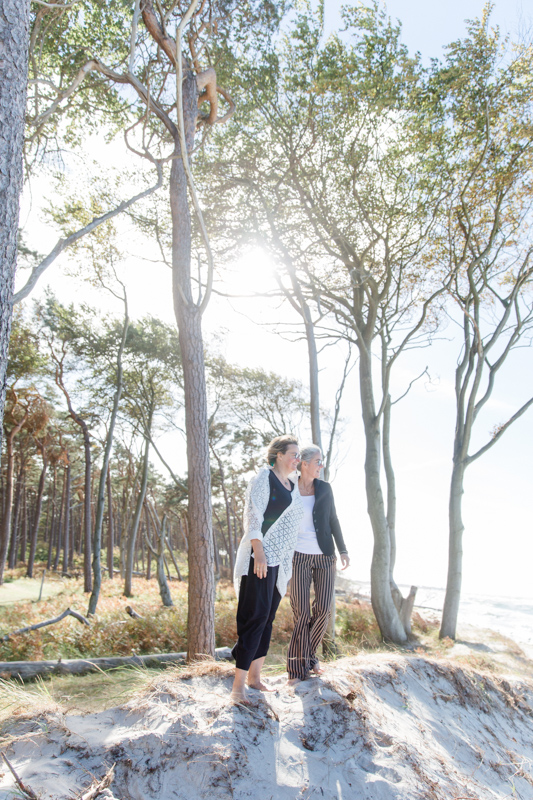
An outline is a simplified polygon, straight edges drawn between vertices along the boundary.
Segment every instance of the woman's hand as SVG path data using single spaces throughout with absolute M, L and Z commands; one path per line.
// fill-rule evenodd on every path
M 344 553 L 340 555 L 340 557 L 342 566 L 341 569 L 344 570 L 350 565 L 350 559 L 348 555 L 349 554 Z
M 253 539 L 251 542 L 254 554 L 254 572 L 258 578 L 266 578 L 267 574 L 267 561 L 262 542 L 257 539 Z

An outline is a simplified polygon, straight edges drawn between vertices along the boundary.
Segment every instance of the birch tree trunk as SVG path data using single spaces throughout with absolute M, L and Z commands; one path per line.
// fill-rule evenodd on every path
M 191 279 L 191 219 L 189 210 L 186 174 L 182 159 L 177 157 L 172 163 L 170 179 L 170 200 L 172 226 L 173 301 L 178 327 L 183 373 L 189 486 L 188 507 L 188 554 L 189 576 L 188 609 L 188 660 L 206 655 L 214 657 L 215 646 L 214 633 L 214 582 L 210 468 L 209 459 L 208 423 L 201 312 L 193 297 Z M 183 83 L 183 108 L 187 149 L 192 153 L 198 110 L 198 92 L 195 74 L 190 69 L 185 71 Z
M 6 389 L 6 375 L 9 339 L 11 326 L 13 287 L 17 256 L 17 242 L 19 211 L 19 197 L 22 186 L 23 147 L 28 66 L 29 22 L 30 0 L 0 0 L 0 298 L 0 441 Z

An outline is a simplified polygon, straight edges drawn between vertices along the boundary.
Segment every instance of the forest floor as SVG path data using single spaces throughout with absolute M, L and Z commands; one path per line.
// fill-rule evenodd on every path
M 131 668 L 82 677 L 58 676 L 24 685 L 12 680 L 0 681 L 0 746 L 26 787 L 42 799 L 79 797 L 115 764 L 113 781 L 97 795 L 108 800 L 216 800 L 220 798 L 272 800 L 435 800 L 533 798 L 533 664 L 515 643 L 493 632 L 464 627 L 455 643 L 438 639 L 437 620 L 414 615 L 415 637 L 407 649 L 380 645 L 370 607 L 360 599 L 345 597 L 337 601 L 337 633 L 341 657 L 327 664 L 324 675 L 287 689 L 284 662 L 290 627 L 290 606 L 283 600 L 266 670 L 272 693 L 251 692 L 251 706 L 229 705 L 232 666 L 224 663 L 174 667 L 159 671 Z M 156 582 L 135 579 L 134 598 L 124 599 L 120 579 L 105 581 L 102 603 L 88 630 L 71 617 L 49 627 L 2 642 L 0 661 L 173 651 L 184 650 L 186 583 L 171 582 L 175 608 L 161 609 Z M 0 592 L 0 630 L 4 632 L 60 614 L 67 606 L 85 614 L 87 601 L 81 579 L 51 579 L 57 592 L 38 603 L 32 597 L 2 606 L 4 595 Z M 235 603 L 231 586 L 222 582 L 217 587 L 217 644 L 233 644 Z M 25 796 L 5 764 L 0 779 L 0 800 Z M 143 619 L 134 621 L 125 614 L 125 605 L 133 605 Z M 13 572 L 13 583 L 23 580 Z

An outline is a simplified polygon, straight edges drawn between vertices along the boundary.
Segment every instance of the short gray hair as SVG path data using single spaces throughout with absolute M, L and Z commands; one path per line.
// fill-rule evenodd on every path
M 300 464 L 304 461 L 307 463 L 317 454 L 322 454 L 321 448 L 314 444 L 310 444 L 301 449 L 300 458 Z M 299 465 L 298 470 L 301 470 Z

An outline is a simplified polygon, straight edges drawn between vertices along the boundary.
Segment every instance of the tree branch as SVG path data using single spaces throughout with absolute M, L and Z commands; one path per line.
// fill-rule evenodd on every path
M 31 625 L 11 632 L 2 636 L 2 641 L 8 641 L 11 636 L 35 630 L 50 625 L 55 624 L 68 616 L 74 616 L 79 622 L 88 626 L 91 624 L 89 622 L 85 617 L 69 608 L 68 608 L 61 614 L 55 618 Z
M 155 185 L 128 200 L 121 203 L 115 208 L 101 216 L 93 219 L 88 225 L 72 234 L 65 239 L 60 239 L 52 250 L 43 260 L 40 264 L 33 268 L 27 283 L 13 296 L 13 306 L 28 296 L 35 286 L 41 276 L 46 270 L 65 249 L 102 224 L 125 210 L 138 201 L 148 196 L 160 188 L 163 182 L 163 174 L 160 162 L 154 159 L 154 163 L 158 173 L 158 179 Z
M 474 454 L 472 456 L 468 456 L 465 460 L 465 465 L 468 465 L 481 456 L 495 444 L 501 437 L 506 430 L 518 419 L 524 414 L 533 403 L 533 396 L 503 425 L 499 427 L 493 438 L 482 447 Z

